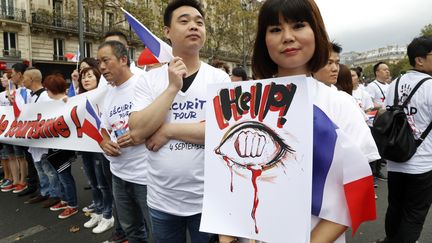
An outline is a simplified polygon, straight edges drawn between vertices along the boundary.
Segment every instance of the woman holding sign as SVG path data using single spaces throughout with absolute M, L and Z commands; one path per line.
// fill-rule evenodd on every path
M 370 157 L 376 151 L 376 147 L 368 129 L 356 105 L 344 95 L 337 91 L 333 90 L 311 77 L 311 73 L 316 72 L 326 64 L 329 56 L 330 44 L 324 24 L 317 5 L 313 0 L 266 0 L 259 12 L 258 27 L 252 59 L 252 68 L 255 76 L 259 79 L 299 75 L 305 75 L 308 83 L 309 96 L 314 105 L 314 134 L 311 227 L 310 242 L 345 242 L 344 233 L 350 225 L 354 232 L 360 223 L 376 218 L 373 181 L 366 157 Z M 347 138 L 342 147 L 339 143 L 334 143 L 335 147 L 327 149 L 325 142 L 329 137 L 322 138 L 315 136 L 325 130 L 329 131 L 332 127 L 337 140 L 341 141 L 342 137 Z M 333 153 L 343 151 L 348 149 L 357 153 L 349 155 L 356 158 L 346 162 L 345 159 L 334 159 Z M 221 243 L 243 241 L 234 237 L 224 236 L 218 236 Z M 322 165 L 329 150 L 332 154 L 329 169 Z M 353 200 L 350 193 L 353 185 L 359 186 L 355 188 L 358 197 Z M 323 184 L 321 194 L 316 191 L 316 185 Z M 316 197 L 320 194 L 321 198 L 320 204 L 316 205 Z M 355 139 L 359 147 L 352 145 L 350 139 Z M 330 189 L 336 192 L 329 195 Z M 345 171 L 350 171 L 349 176 Z

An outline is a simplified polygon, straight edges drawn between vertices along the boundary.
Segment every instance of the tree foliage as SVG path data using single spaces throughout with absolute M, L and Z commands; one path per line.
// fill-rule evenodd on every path
M 422 30 L 421 31 L 421 35 L 424 36 L 432 36 L 432 24 L 427 24 L 429 25 L 424 26 Z

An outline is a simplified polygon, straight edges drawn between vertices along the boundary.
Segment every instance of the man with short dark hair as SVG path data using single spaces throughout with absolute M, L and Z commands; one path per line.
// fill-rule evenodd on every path
M 320 81 L 328 86 L 332 86 L 332 85 L 336 84 L 339 72 L 340 56 L 341 50 L 342 52 L 342 47 L 337 43 L 336 42 L 332 42 L 332 49 L 329 56 L 327 64 L 319 70 L 317 72 L 313 73 L 313 77 L 319 81 Z
M 375 80 L 370 83 L 366 88 L 370 95 L 372 96 L 374 103 L 375 108 L 385 108 L 384 104 L 386 99 L 386 96 L 390 81 L 391 81 L 390 70 L 388 66 L 385 62 L 377 62 L 373 67 L 374 74 L 375 76 Z
M 150 71 L 144 81 L 137 84 L 134 99 L 134 107 L 130 117 L 129 123 L 133 140 L 137 143 L 145 142 L 149 150 L 148 177 L 149 175 L 148 204 L 152 220 L 153 232 L 156 242 L 169 243 L 186 243 L 186 231 L 190 232 L 191 243 L 209 243 L 210 234 L 199 231 L 202 208 L 204 185 L 204 148 L 206 93 L 207 84 L 225 82 L 230 82 L 228 74 L 221 70 L 200 61 L 200 51 L 204 44 L 206 37 L 204 14 L 200 3 L 195 0 L 174 0 L 169 3 L 164 14 L 164 28 L 165 36 L 171 41 L 174 59 L 168 64 Z M 198 105 L 182 109 L 183 105 L 191 103 Z
M 102 130 L 103 140 L 100 145 L 103 150 L 108 157 L 112 174 L 112 189 L 119 223 L 124 231 L 129 242 L 147 242 L 148 236 L 147 223 L 144 216 L 148 215 L 147 200 L 147 151 L 144 145 L 136 145 L 132 142 L 128 128 L 128 117 L 133 105 L 132 99 L 135 89 L 137 83 L 143 82 L 143 75 L 133 74 L 129 68 L 130 64 L 126 48 L 120 41 L 108 41 L 101 44 L 98 50 L 99 67 L 103 75 L 106 79 L 114 87 L 109 87 L 105 97 L 102 115 L 102 121 L 104 129 Z M 101 229 L 105 230 L 111 228 L 114 224 L 114 218 L 107 219 L 103 218 L 99 224 Z
M 418 148 L 415 154 L 409 160 L 404 163 L 396 163 L 388 160 L 388 206 L 385 221 L 385 226 L 386 238 L 377 242 L 384 243 L 415 243 L 420 237 L 424 222 L 432 203 L 432 134 L 429 133 Z M 415 138 L 419 139 L 432 124 L 432 98 L 431 94 L 432 86 L 432 36 L 415 38 L 408 46 L 407 51 L 410 63 L 413 69 L 409 71 L 400 78 L 398 86 L 398 104 L 401 105 L 420 81 L 429 78 L 419 88 L 414 94 L 407 106 L 404 110 L 407 116 Z M 393 82 L 389 88 L 385 105 L 393 105 L 396 82 Z

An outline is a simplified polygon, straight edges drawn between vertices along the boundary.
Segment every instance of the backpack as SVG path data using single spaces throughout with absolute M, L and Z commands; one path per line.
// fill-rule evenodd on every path
M 416 85 L 402 105 L 399 105 L 398 90 L 400 77 L 396 80 L 394 102 L 392 106 L 388 106 L 384 109 L 377 112 L 371 130 L 380 154 L 383 159 L 387 159 L 395 162 L 402 163 L 408 161 L 415 153 L 417 149 L 432 129 L 432 121 L 427 128 L 422 134 L 418 140 L 416 140 L 409 124 L 407 116 L 404 111 L 413 95 L 424 82 L 432 78 L 424 78 Z

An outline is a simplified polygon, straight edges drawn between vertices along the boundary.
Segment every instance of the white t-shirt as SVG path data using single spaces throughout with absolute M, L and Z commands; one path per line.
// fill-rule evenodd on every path
M 412 97 L 408 105 L 408 109 L 405 109 L 410 125 L 414 132 L 415 138 L 418 139 L 422 133 L 432 121 L 432 80 L 426 80 L 420 87 Z M 417 149 L 417 150 L 411 159 L 404 163 L 397 163 L 389 161 L 387 165 L 388 171 L 401 172 L 411 174 L 419 174 L 431 171 L 432 169 L 432 131 Z M 400 78 L 398 89 L 399 104 L 402 104 L 417 83 L 424 78 L 431 77 L 430 75 L 413 70 L 408 72 Z M 395 85 L 395 81 L 390 86 L 387 94 L 388 98 L 385 103 L 388 105 L 393 105 Z
M 351 138 L 353 139 L 354 144 L 356 144 L 367 158 L 370 163 L 380 158 L 379 153 L 374 140 L 371 134 L 371 132 L 365 121 L 364 117 L 361 111 L 358 107 L 354 99 L 348 94 L 344 92 L 340 92 L 331 88 L 312 78 L 308 78 L 308 84 L 310 88 L 312 100 L 314 104 L 318 106 L 321 110 L 325 112 L 329 118 Z
M 34 161 L 36 162 L 40 162 L 41 159 L 43 154 L 47 154 L 48 153 L 48 149 L 47 148 L 43 148 L 29 147 L 28 152 L 31 153 L 32 156 Z M 29 94 L 30 99 L 30 103 L 39 103 L 43 102 L 52 101 L 52 100 L 48 95 L 47 91 L 43 91 L 39 96 L 39 99 L 37 95 L 30 96 L 32 95 Z
M 7 97 L 6 96 L 7 92 L 5 91 L 4 91 L 0 93 L 0 106 L 10 106 L 10 103 Z
M 376 80 L 375 80 L 369 84 L 366 88 L 367 91 L 371 96 L 374 102 L 381 105 L 384 109 L 384 103 L 387 97 L 386 97 L 389 84 L 385 83 L 384 84 Z
M 188 216 L 201 213 L 202 209 L 203 192 L 204 184 L 204 145 L 198 145 L 176 140 L 171 140 L 156 152 L 149 151 L 149 180 L 147 200 L 149 207 L 160 211 L 179 216 Z M 205 99 L 207 84 L 225 82 L 230 82 L 229 76 L 224 72 L 205 63 L 201 62 L 201 66 L 193 82 L 186 92 L 179 91 L 174 100 L 166 118 L 166 123 L 197 123 L 205 120 Z M 148 71 L 145 81 L 137 84 L 134 99 L 134 111 L 140 110 L 146 107 L 160 95 L 167 87 L 169 83 L 168 76 L 168 65 Z
M 104 105 L 102 113 L 102 118 L 103 126 L 109 130 L 112 140 L 116 141 L 115 131 L 123 129 L 128 131 L 128 124 L 129 114 L 133 105 L 132 100 L 137 82 L 138 83 L 142 83 L 144 78 L 142 75 L 134 75 L 122 85 L 113 87 L 109 86 L 104 101 Z M 148 182 L 147 177 L 148 151 L 144 144 L 122 148 L 121 149 L 121 155 L 116 157 L 107 156 L 109 161 L 112 174 L 126 181 L 142 185 L 147 185 Z
M 368 110 L 373 108 L 374 106 L 371 95 L 369 93 L 359 86 L 356 90 L 353 90 L 352 95 L 361 109 L 364 111 Z

